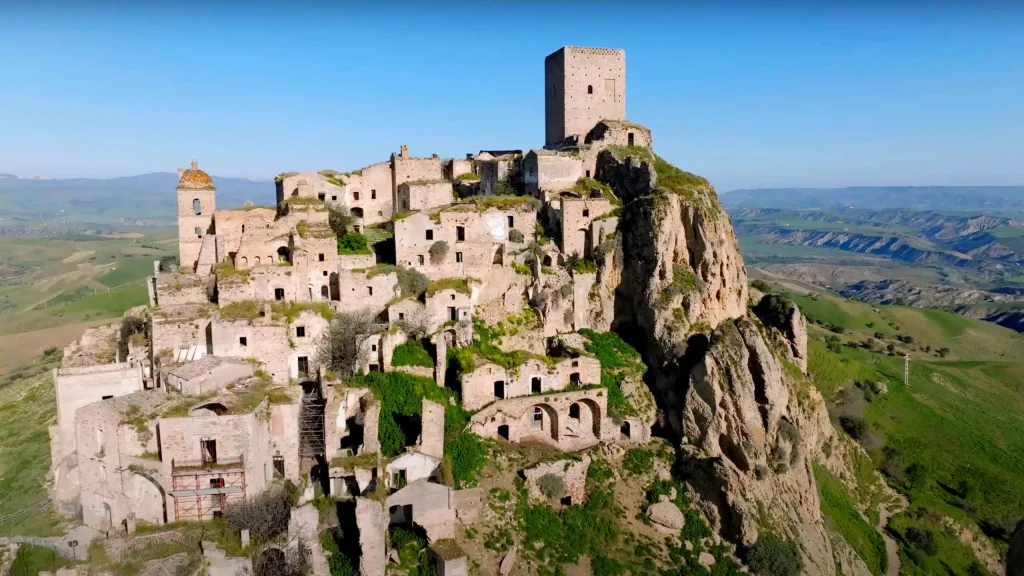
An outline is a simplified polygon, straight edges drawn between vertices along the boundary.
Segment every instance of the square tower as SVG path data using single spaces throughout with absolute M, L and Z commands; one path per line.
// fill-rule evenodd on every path
M 547 56 L 545 60 L 545 98 L 546 146 L 554 145 L 571 136 L 579 136 L 580 140 L 602 119 L 625 120 L 625 51 L 618 49 L 595 48 L 566 46 Z
M 197 163 L 193 161 L 190 169 L 179 169 L 179 179 L 177 191 L 179 237 L 178 242 L 180 267 L 194 270 L 197 264 L 205 236 L 213 230 L 213 215 L 216 209 L 216 189 L 212 180 L 207 173 L 199 169 Z

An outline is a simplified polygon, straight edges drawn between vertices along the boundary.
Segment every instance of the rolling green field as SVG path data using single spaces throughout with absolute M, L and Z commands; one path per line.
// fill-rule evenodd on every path
M 821 294 L 793 296 L 806 315 L 820 323 L 809 327 L 810 374 L 827 401 L 838 429 L 846 430 L 850 421 L 863 421 L 865 430 L 847 432 L 864 446 L 876 467 L 883 472 L 889 484 L 910 499 L 910 508 L 892 519 L 888 529 L 900 545 L 904 574 L 969 574 L 978 570 L 974 554 L 947 525 L 947 517 L 964 526 L 974 526 L 987 534 L 995 548 L 1005 552 L 1007 535 L 1024 515 L 1024 364 L 1022 335 L 995 325 L 936 310 L 870 305 Z M 863 525 L 844 511 L 843 495 L 826 474 L 817 470 L 823 502 L 823 512 L 874 569 L 877 546 Z M 909 383 L 904 385 L 904 354 L 910 354 Z M 874 382 L 885 383 L 886 393 L 871 392 Z M 943 358 L 935 352 L 940 347 L 949 349 Z M 839 341 L 827 346 L 826 338 Z
M 164 230 L 142 238 L 107 238 L 95 236 L 78 236 L 35 238 L 0 236 L 0 335 L 41 329 L 93 319 L 113 318 L 120 315 L 129 307 L 144 304 L 148 299 L 143 279 L 153 274 L 153 261 L 174 254 L 176 248 L 169 231 Z

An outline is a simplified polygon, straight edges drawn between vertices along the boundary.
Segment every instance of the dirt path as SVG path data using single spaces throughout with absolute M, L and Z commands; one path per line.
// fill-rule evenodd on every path
M 883 539 L 886 549 L 888 561 L 886 576 L 900 576 L 901 561 L 898 552 L 898 544 L 886 531 L 888 520 L 892 514 L 887 504 L 883 502 L 879 506 L 879 523 L 876 529 Z M 905 498 L 899 494 L 901 509 L 905 508 L 908 504 Z

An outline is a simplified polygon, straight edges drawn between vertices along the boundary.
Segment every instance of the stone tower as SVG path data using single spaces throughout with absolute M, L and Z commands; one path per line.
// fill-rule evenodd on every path
M 211 231 L 216 203 L 216 189 L 210 176 L 205 172 L 199 169 L 197 163 L 193 161 L 189 170 L 178 169 L 179 181 L 177 187 L 178 220 L 179 232 L 178 248 L 179 252 L 179 266 L 183 268 L 194 269 L 198 260 L 205 236 Z
M 566 46 L 547 56 L 545 60 L 545 98 L 546 146 L 555 145 L 569 137 L 578 136 L 580 140 L 602 119 L 625 120 L 625 50 L 614 49 L 577 47 Z

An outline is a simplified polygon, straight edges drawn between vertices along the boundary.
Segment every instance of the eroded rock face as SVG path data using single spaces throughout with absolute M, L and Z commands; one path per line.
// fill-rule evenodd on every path
M 766 338 L 766 329 L 752 316 L 722 323 L 713 334 L 706 353 L 692 369 L 680 417 L 684 433 L 681 448 L 696 502 L 722 536 L 745 547 L 755 543 L 766 520 L 798 543 L 803 552 L 806 574 L 835 574 L 833 551 L 820 511 L 820 502 L 810 463 L 824 441 L 833 434 L 822 400 L 809 383 L 796 380 L 783 366 L 780 357 Z
M 746 272 L 732 226 L 709 184 L 697 176 L 667 170 L 652 158 L 617 159 L 611 152 L 601 153 L 596 174 L 625 201 L 613 249 L 603 253 L 598 279 L 604 318 L 612 318 L 610 326 L 622 333 L 631 332 L 646 360 L 666 432 L 679 438 L 685 478 L 694 490 L 694 501 L 721 536 L 743 547 L 754 545 L 765 523 L 800 544 L 806 575 L 835 575 L 836 560 L 821 514 L 811 463 L 834 433 L 819 394 L 803 375 L 785 365 L 790 361 L 805 373 L 807 360 L 806 327 L 803 315 L 796 309 L 781 329 L 766 328 L 753 315 L 747 316 L 748 293 Z M 659 186 L 657 170 L 666 174 L 666 187 Z

